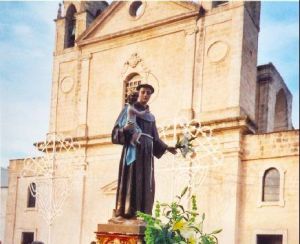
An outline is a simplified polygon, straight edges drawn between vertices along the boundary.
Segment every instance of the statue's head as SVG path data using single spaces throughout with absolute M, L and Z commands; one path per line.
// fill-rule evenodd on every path
M 138 102 L 139 102 L 144 105 L 146 105 L 150 99 L 151 95 L 154 93 L 154 89 L 151 85 L 147 84 L 141 84 L 137 87 L 138 95 Z
M 138 97 L 138 92 L 134 91 L 131 91 L 127 96 L 127 102 L 131 105 L 135 103 L 137 101 Z

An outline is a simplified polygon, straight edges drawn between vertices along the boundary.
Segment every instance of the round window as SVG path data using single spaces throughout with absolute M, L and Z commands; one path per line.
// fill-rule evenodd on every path
M 133 17 L 135 17 L 135 18 L 140 16 L 143 12 L 144 7 L 144 3 L 141 1 L 135 1 L 131 3 L 129 10 L 129 14 Z

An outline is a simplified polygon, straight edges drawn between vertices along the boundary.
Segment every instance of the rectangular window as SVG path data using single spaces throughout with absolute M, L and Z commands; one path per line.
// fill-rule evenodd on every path
M 36 204 L 36 196 L 35 198 L 36 190 L 36 185 L 35 183 L 31 183 L 28 188 L 27 197 L 27 208 L 34 208 Z M 34 196 L 33 194 L 34 192 Z
M 34 240 L 34 233 L 32 232 L 22 232 L 22 235 L 21 244 L 31 244 Z
M 281 235 L 257 235 L 257 244 L 282 244 L 283 242 L 283 236 Z

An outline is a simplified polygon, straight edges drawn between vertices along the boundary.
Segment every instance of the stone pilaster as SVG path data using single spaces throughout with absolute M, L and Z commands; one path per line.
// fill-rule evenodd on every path
M 89 54 L 84 56 L 81 59 L 81 63 L 80 84 L 80 93 L 79 98 L 80 96 L 79 106 L 78 111 L 79 109 L 79 124 L 77 128 L 77 136 L 87 136 L 87 119 L 88 99 L 89 79 L 89 73 L 90 61 L 93 55 Z
M 57 108 L 58 96 L 59 72 L 59 68 L 60 64 L 58 61 L 54 60 L 53 65 L 53 79 L 52 84 L 51 101 L 50 120 L 49 129 L 49 133 L 53 133 L 56 132 L 57 128 L 57 123 L 56 125 L 57 117 Z
M 193 96 L 194 72 L 195 62 L 196 37 L 196 33 L 198 32 L 198 28 L 195 24 L 195 26 L 191 26 L 187 29 L 185 31 L 185 38 L 186 36 L 185 47 L 184 78 L 185 88 L 182 92 L 183 104 L 182 102 L 181 116 L 182 116 L 187 119 L 191 119 L 194 117 L 194 113 L 192 104 Z

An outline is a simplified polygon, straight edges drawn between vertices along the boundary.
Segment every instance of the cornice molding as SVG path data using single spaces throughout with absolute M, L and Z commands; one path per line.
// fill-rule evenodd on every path
M 202 122 L 200 121 L 202 126 L 210 126 L 215 133 L 227 130 L 242 130 L 242 133 L 247 134 L 254 134 L 255 130 L 255 126 L 251 120 L 246 116 L 241 116 L 237 117 L 233 117 L 224 119 L 208 121 L 206 122 Z M 80 137 L 73 137 L 72 140 L 80 143 L 81 147 L 86 147 L 98 145 L 112 145 L 111 140 L 111 134 L 99 134 L 99 135 Z M 39 143 L 40 144 L 44 142 L 37 142 L 33 144 L 38 148 Z M 172 127 L 170 131 L 170 137 L 172 133 Z

